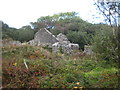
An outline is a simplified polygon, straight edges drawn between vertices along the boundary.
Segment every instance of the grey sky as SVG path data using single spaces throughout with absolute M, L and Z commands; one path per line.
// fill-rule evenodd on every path
M 93 4 L 94 0 L 0 0 L 0 12 L 1 12 L 0 16 L 0 20 L 4 21 L 6 23 L 11 27 L 14 27 L 19 28 L 23 26 L 27 25 L 31 22 L 35 22 L 39 17 L 44 16 L 56 14 L 62 12 L 69 12 L 74 11 L 79 13 L 81 18 L 84 20 L 86 20 L 90 22 L 102 22 L 102 19 L 96 19 L 98 20 L 93 19 L 93 17 L 92 15 L 100 16 L 95 12 L 97 12 L 94 5 Z

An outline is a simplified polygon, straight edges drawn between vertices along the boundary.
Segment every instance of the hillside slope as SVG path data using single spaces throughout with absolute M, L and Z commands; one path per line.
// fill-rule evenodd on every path
M 95 56 L 83 56 L 77 55 L 79 56 L 72 55 L 70 56 L 59 53 L 55 54 L 56 53 L 52 53 L 47 50 L 42 48 L 43 47 L 36 47 L 25 45 L 26 46 L 12 47 L 3 47 L 2 49 L 2 53 L 3 61 L 2 59 L 3 73 L 2 71 L 3 79 L 2 77 L 3 88 L 117 88 L 119 87 L 118 82 L 118 81 L 120 74 L 118 71 L 117 64 L 115 63 L 110 64 L 107 62 L 100 60 L 102 61 L 97 61 L 95 58 Z

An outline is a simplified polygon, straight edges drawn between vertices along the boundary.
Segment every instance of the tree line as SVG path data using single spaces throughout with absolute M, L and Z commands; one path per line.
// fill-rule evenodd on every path
M 7 24 L 3 23 L 3 30 L 2 28 L 3 32 L 3 39 L 6 38 L 12 38 L 14 40 L 18 40 L 22 42 L 28 41 L 34 38 L 34 35 L 39 29 L 44 28 L 48 29 L 49 31 L 55 35 L 60 34 L 58 33 L 62 33 L 66 35 L 69 40 L 73 43 L 75 43 L 79 44 L 80 48 L 81 49 L 83 50 L 84 49 L 84 45 L 90 44 L 91 46 L 91 40 L 93 35 L 95 35 L 95 32 L 100 30 L 104 30 L 105 28 L 109 29 L 111 28 L 107 25 L 103 24 L 92 24 L 88 22 L 81 19 L 78 15 L 78 13 L 74 12 L 67 12 L 63 13 L 55 14 L 52 16 L 43 16 L 37 19 L 37 22 L 31 22 L 31 26 L 24 26 L 19 29 L 9 27 Z M 31 27 L 32 25 L 32 29 Z

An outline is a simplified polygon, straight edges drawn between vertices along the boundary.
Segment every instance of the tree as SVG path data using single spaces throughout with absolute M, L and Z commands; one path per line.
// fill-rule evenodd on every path
M 86 35 L 87 39 L 87 44 L 90 44 L 91 35 L 93 35 L 98 28 L 95 28 L 95 25 L 92 25 L 92 24 L 85 21 L 81 19 L 78 15 L 78 13 L 74 12 L 66 12 L 64 13 L 55 14 L 52 16 L 47 16 L 41 17 L 36 21 L 38 22 L 33 22 L 31 23 L 34 28 L 36 31 L 42 28 L 46 28 L 47 29 L 55 35 L 60 34 L 58 33 L 62 33 L 68 36 L 69 40 L 72 42 L 77 43 L 79 44 L 81 49 L 84 49 L 84 45 L 86 44 L 86 40 L 84 44 L 84 38 L 82 37 Z M 82 33 L 86 33 L 85 35 Z M 75 36 L 72 35 L 76 34 L 75 35 Z M 74 32 L 76 33 L 73 33 Z
M 116 1 L 112 1 L 106 0 L 108 1 L 104 0 L 95 0 L 95 3 L 94 3 L 98 8 L 101 13 L 102 13 L 105 18 L 105 21 L 112 26 L 117 26 L 118 24 L 118 13 L 119 15 L 118 10 L 118 4 L 119 6 L 118 0 Z
M 16 31 L 17 35 L 15 38 L 13 36 L 14 40 L 18 40 L 22 42 L 25 42 L 26 40 L 26 42 L 33 39 L 34 37 L 34 31 L 33 30 L 25 29 L 20 29 Z
M 84 50 L 84 45 L 87 44 L 88 39 L 87 41 L 88 38 L 87 37 L 87 33 L 85 32 L 78 32 L 72 31 L 67 34 L 68 41 L 69 39 L 72 43 L 76 43 L 79 44 L 81 50 Z
M 18 29 L 9 27 L 9 25 L 3 22 L 2 23 L 2 39 L 7 39 L 12 38 L 11 35 L 13 32 L 11 32 L 16 30 Z
M 105 29 L 96 31 L 96 33 L 93 39 L 94 44 L 93 42 L 92 46 L 93 44 L 93 49 L 98 59 L 102 60 L 111 61 L 118 62 L 118 56 L 116 44 L 113 37 L 112 30 L 107 29 L 109 28 L 103 28 Z
M 119 38 L 120 32 L 118 28 L 117 29 L 118 25 L 118 16 L 120 15 L 119 10 L 120 5 L 119 7 L 120 3 L 119 0 L 113 1 L 106 0 L 108 1 L 104 0 L 96 0 L 95 3 L 95 4 L 99 10 L 103 15 L 105 18 L 106 23 L 111 26 L 112 30 L 112 37 L 113 35 L 112 39 L 113 37 L 112 41 L 111 39 L 109 40 L 113 43 L 115 43 L 116 48 L 115 46 L 113 50 L 116 49 L 118 50 L 116 52 L 118 53 L 116 53 L 118 58 L 116 59 L 119 60 L 120 60 L 120 54 L 119 56 L 120 52 L 119 49 L 120 51 L 120 36 Z M 106 48 L 109 48 L 107 45 Z
M 27 26 L 23 26 L 19 29 L 29 30 L 33 30 L 32 29 L 30 25 L 25 25 Z
M 2 24 L 2 39 L 7 39 L 12 38 L 10 39 L 21 41 L 21 42 L 28 41 L 32 39 L 33 39 L 35 33 L 33 29 L 32 30 L 31 26 L 27 25 L 29 26 L 24 26 L 19 29 L 9 27 L 7 24 L 3 23 Z
M 105 18 L 106 23 L 109 24 L 112 28 L 113 34 L 115 39 L 117 36 L 117 32 L 116 34 L 117 30 L 115 30 L 115 27 L 119 26 L 118 25 L 118 17 L 120 14 L 118 10 L 120 9 L 118 9 L 119 5 L 119 2 L 120 4 L 119 0 L 109 2 L 111 1 L 107 0 L 109 1 L 103 0 L 97 0 L 95 3 L 95 4 L 98 8 L 101 13 L 102 13 Z
M 41 17 L 36 21 L 38 22 L 31 22 L 31 23 L 35 30 L 36 29 L 44 28 L 49 29 L 54 29 L 59 30 L 57 29 L 64 30 L 70 25 L 68 25 L 72 20 L 74 18 L 78 18 L 77 13 L 73 12 L 65 12 L 67 13 L 54 14 L 53 16 L 49 16 Z

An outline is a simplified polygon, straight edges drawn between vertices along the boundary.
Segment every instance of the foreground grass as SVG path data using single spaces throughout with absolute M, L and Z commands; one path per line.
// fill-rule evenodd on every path
M 40 47 L 24 46 L 20 46 L 22 47 L 9 47 L 3 48 L 3 87 L 6 88 L 117 88 L 119 87 L 118 82 L 118 81 L 120 74 L 118 70 L 117 65 L 116 63 L 112 63 L 104 61 L 105 60 L 98 61 L 93 58 L 87 57 L 82 58 L 80 57 L 74 60 L 74 59 L 69 56 L 68 56 L 61 54 L 55 54 L 51 53 L 46 50 L 45 50 Z M 26 67 L 24 63 L 25 60 L 28 67 L 28 70 Z

